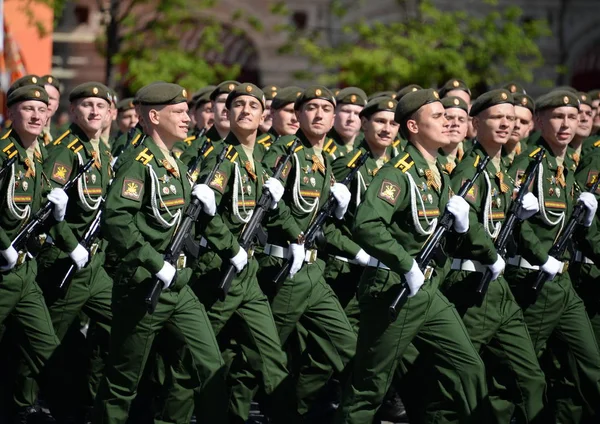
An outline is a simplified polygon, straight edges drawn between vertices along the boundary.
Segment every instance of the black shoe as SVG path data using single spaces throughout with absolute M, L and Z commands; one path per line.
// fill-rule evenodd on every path
M 16 424 L 55 424 L 56 422 L 50 413 L 46 413 L 40 408 L 36 406 L 27 406 L 19 409 L 16 414 L 13 423 Z
M 382 421 L 386 421 L 394 423 L 408 423 L 408 419 L 407 415 L 406 410 L 399 396 L 395 395 L 386 399 L 377 413 L 377 418 Z

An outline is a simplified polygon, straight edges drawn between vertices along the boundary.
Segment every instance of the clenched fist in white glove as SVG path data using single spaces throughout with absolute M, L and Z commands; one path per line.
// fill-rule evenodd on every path
M 173 282 L 176 273 L 176 269 L 169 263 L 165 261 L 160 271 L 155 275 L 163 284 L 164 289 L 168 288 Z
M 331 188 L 332 193 L 337 202 L 337 206 L 335 210 L 335 215 L 337 219 L 342 219 L 347 210 L 349 203 L 351 199 L 351 195 L 347 187 L 340 183 L 335 183 Z
M 546 263 L 541 266 L 541 269 L 549 275 L 549 280 L 552 280 L 561 269 L 563 265 L 562 262 L 558 261 L 555 257 L 549 256 L 547 261 L 546 262 Z
M 11 269 L 16 265 L 18 258 L 18 253 L 11 244 L 6 250 L 0 250 L 0 254 L 4 259 L 7 265 L 0 267 L 0 271 L 7 271 Z
M 278 203 L 281 199 L 284 193 L 284 188 L 280 181 L 275 178 L 270 178 L 264 183 L 263 188 L 267 189 L 271 195 L 272 201 L 271 205 L 271 209 L 276 209 Z
M 410 293 L 407 297 L 412 297 L 417 294 L 422 285 L 424 284 L 425 278 L 423 273 L 414 259 L 411 269 L 408 272 L 404 274 L 405 279 L 410 289 Z
M 299 270 L 300 270 L 305 260 L 306 252 L 303 244 L 292 243 L 290 245 L 290 249 L 292 256 L 292 262 L 289 275 L 291 279 Z
M 460 234 L 468 232 L 469 226 L 469 211 L 470 207 L 466 200 L 459 196 L 453 195 L 449 200 L 447 204 L 447 209 L 455 218 L 453 227 L 456 232 Z
M 363 249 L 360 249 L 360 250 L 354 258 L 357 263 L 362 266 L 367 266 L 370 260 L 370 255 L 366 253 Z
M 63 221 L 65 216 L 67 205 L 69 199 L 68 196 L 63 189 L 59 188 L 53 188 L 50 192 L 47 197 L 48 201 L 54 204 L 53 211 L 53 215 L 56 221 L 59 222 Z
M 583 220 L 583 224 L 586 228 L 591 226 L 598 207 L 598 203 L 595 195 L 589 192 L 581 193 L 578 199 L 578 202 L 582 202 L 585 207 L 585 212 Z
M 230 258 L 230 262 L 236 269 L 237 273 L 241 272 L 248 262 L 248 255 L 246 251 L 241 247 L 240 248 L 238 252 L 234 257 Z
M 208 185 L 204 184 L 198 184 L 194 186 L 192 191 L 192 195 L 199 200 L 203 204 L 202 208 L 205 213 L 211 216 L 214 216 L 216 212 L 216 205 L 214 193 Z
M 527 192 L 523 198 L 520 209 L 518 209 L 517 216 L 520 220 L 526 220 L 534 215 L 539 212 L 539 203 L 537 197 L 530 192 Z
M 87 263 L 89 259 L 89 253 L 87 249 L 82 246 L 83 245 L 78 244 L 77 246 L 69 255 L 75 264 L 78 270 L 82 269 Z
M 491 281 L 493 281 L 497 279 L 500 274 L 504 271 L 505 267 L 505 262 L 503 258 L 499 255 L 497 260 L 494 264 L 490 265 L 488 265 L 488 267 L 491 272 L 492 276 Z

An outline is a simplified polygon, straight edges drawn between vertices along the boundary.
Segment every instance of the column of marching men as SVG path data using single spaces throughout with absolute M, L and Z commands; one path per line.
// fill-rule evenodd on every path
M 280 87 L 225 81 L 190 94 L 180 85 L 155 81 L 120 102 L 113 90 L 98 82 L 83 83 L 68 93 L 70 127 L 57 130 L 51 120 L 59 105 L 61 84 L 52 76 L 27 75 L 10 86 L 7 99 L 9 125 L 0 134 L 0 347 L 6 379 L 0 384 L 12 400 L 1 404 L 14 422 L 109 423 L 141 422 L 178 423 L 245 423 L 255 403 L 271 423 L 366 423 L 407 419 L 412 423 L 594 423 L 600 420 L 600 223 L 597 217 L 598 175 L 600 171 L 600 93 L 557 87 L 534 101 L 519 84 L 510 83 L 474 97 L 462 79 L 451 79 L 438 90 L 411 84 L 396 92 L 366 93 L 356 86 L 332 90 L 320 85 Z

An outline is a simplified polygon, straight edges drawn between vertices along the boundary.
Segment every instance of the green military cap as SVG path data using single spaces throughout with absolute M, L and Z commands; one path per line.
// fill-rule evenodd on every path
M 277 86 L 273 85 L 269 85 L 262 88 L 266 100 L 273 100 L 276 96 L 279 93 L 277 92 L 281 89 Z
M 12 91 L 24 86 L 31 85 L 36 85 L 42 88 L 44 84 L 39 76 L 32 74 L 20 78 L 13 82 L 7 92 L 8 96 Z
M 339 104 L 355 104 L 361 106 L 365 106 L 367 103 L 367 96 L 365 92 L 361 89 L 357 87 L 347 87 L 339 91 L 335 96 L 336 102 L 339 106 Z
M 219 84 L 217 86 L 210 95 L 210 100 L 214 101 L 219 95 L 224 94 L 228 94 L 235 89 L 236 85 L 237 86 L 241 84 L 237 81 L 229 80 L 222 82 Z
M 238 97 L 245 95 L 253 97 L 257 99 L 261 104 L 264 110 L 266 101 L 263 91 L 255 85 L 251 83 L 244 83 L 237 86 L 231 91 L 227 97 L 225 104 L 228 109 L 229 109 L 233 100 Z
M 404 87 L 397 92 L 395 97 L 397 100 L 401 99 L 404 95 L 410 92 L 412 92 L 423 89 L 422 87 L 416 84 L 411 84 L 405 87 Z
M 448 96 L 441 99 L 441 102 L 445 109 L 454 108 L 462 109 L 463 110 L 468 113 L 468 104 L 461 98 L 454 96 Z
M 372 93 L 368 98 L 367 100 L 370 101 L 378 97 L 391 97 L 395 99 L 396 97 L 396 92 L 392 91 L 380 91 L 378 92 Z
M 514 94 L 515 93 L 519 93 L 526 94 L 526 91 L 523 85 L 520 84 L 515 82 L 510 82 L 505 84 L 500 88 L 503 88 Z
M 433 89 L 424 89 L 408 93 L 399 100 L 395 112 L 395 122 L 401 123 L 423 106 L 431 103 L 440 101 L 439 93 Z
M 597 89 L 590 91 L 588 94 L 592 100 L 592 101 L 596 100 L 600 100 L 600 89 Z
M 279 90 L 277 94 L 273 100 L 271 105 L 271 109 L 276 110 L 282 109 L 287 105 L 295 102 L 298 97 L 302 94 L 303 90 L 302 88 L 295 86 L 289 86 L 283 88 Z
M 336 87 L 329 88 L 330 91 L 333 95 L 335 98 L 340 93 L 341 89 L 337 87 Z
M 452 78 L 445 83 L 440 90 L 439 93 L 441 97 L 445 97 L 448 92 L 452 90 L 460 90 L 465 92 L 471 95 L 471 91 L 467 85 L 464 81 L 456 78 Z
M 573 88 L 575 87 L 568 86 L 564 85 L 566 86 L 559 86 L 552 89 L 552 91 L 568 91 L 573 93 L 577 93 L 577 89 Z
M 514 105 L 524 107 L 528 109 L 533 113 L 535 109 L 535 103 L 533 99 L 533 98 L 526 94 L 517 92 L 513 94 L 514 101 Z
M 323 86 L 315 85 L 307 88 L 303 91 L 301 95 L 297 97 L 294 104 L 294 109 L 299 110 L 304 103 L 314 99 L 321 99 L 325 100 L 329 102 L 334 106 L 336 106 L 336 101 L 334 96 L 332 92 L 327 88 Z
M 140 105 L 169 105 L 187 102 L 187 91 L 181 86 L 177 84 L 164 82 L 160 82 L 144 87 L 137 92 L 137 99 Z
M 202 105 L 211 101 L 210 96 L 212 92 L 217 88 L 213 84 L 208 86 L 204 87 L 199 90 L 193 94 L 192 99 L 193 106 L 197 108 Z
M 544 95 L 543 95 L 536 100 L 536 111 L 539 111 L 552 108 L 565 107 L 573 107 L 579 109 L 579 100 L 576 94 L 570 91 L 566 90 L 554 90 Z
M 59 92 L 60 90 L 60 84 L 59 80 L 55 77 L 51 75 L 45 75 L 41 77 L 42 82 L 45 86 L 47 84 L 52 86 L 58 90 Z
M 581 104 L 583 104 L 593 107 L 592 102 L 592 98 L 587 94 L 589 93 L 581 92 L 576 92 L 577 96 Z
M 134 109 L 134 98 L 130 97 L 131 98 L 125 98 L 121 100 L 117 103 L 117 109 L 119 112 L 123 112 L 129 110 Z
M 95 97 L 100 98 L 106 100 L 110 104 L 112 101 L 112 97 L 111 90 L 103 84 L 98 82 L 88 82 L 79 85 L 74 88 L 71 92 L 69 96 L 69 101 L 73 102 L 75 100 L 83 98 Z
M 15 89 L 11 91 L 7 98 L 7 106 L 9 107 L 16 103 L 31 100 L 35 100 L 40 101 L 48 105 L 49 101 L 48 95 L 45 89 L 35 84 L 30 84 Z
M 504 89 L 495 89 L 482 94 L 472 103 L 470 112 L 470 116 L 474 117 L 483 111 L 493 106 L 506 103 L 514 105 L 514 99 L 512 94 L 508 90 Z
M 373 115 L 378 112 L 387 111 L 391 112 L 395 112 L 398 101 L 397 101 L 391 97 L 380 96 L 368 102 L 359 115 L 360 117 L 364 117 L 368 119 Z

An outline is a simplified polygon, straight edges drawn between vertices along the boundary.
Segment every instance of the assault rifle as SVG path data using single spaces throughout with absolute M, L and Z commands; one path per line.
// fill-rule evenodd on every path
M 3 180 L 4 176 L 8 170 L 15 162 L 18 156 L 18 154 L 16 154 L 12 157 L 7 159 L 0 170 L 0 185 Z

